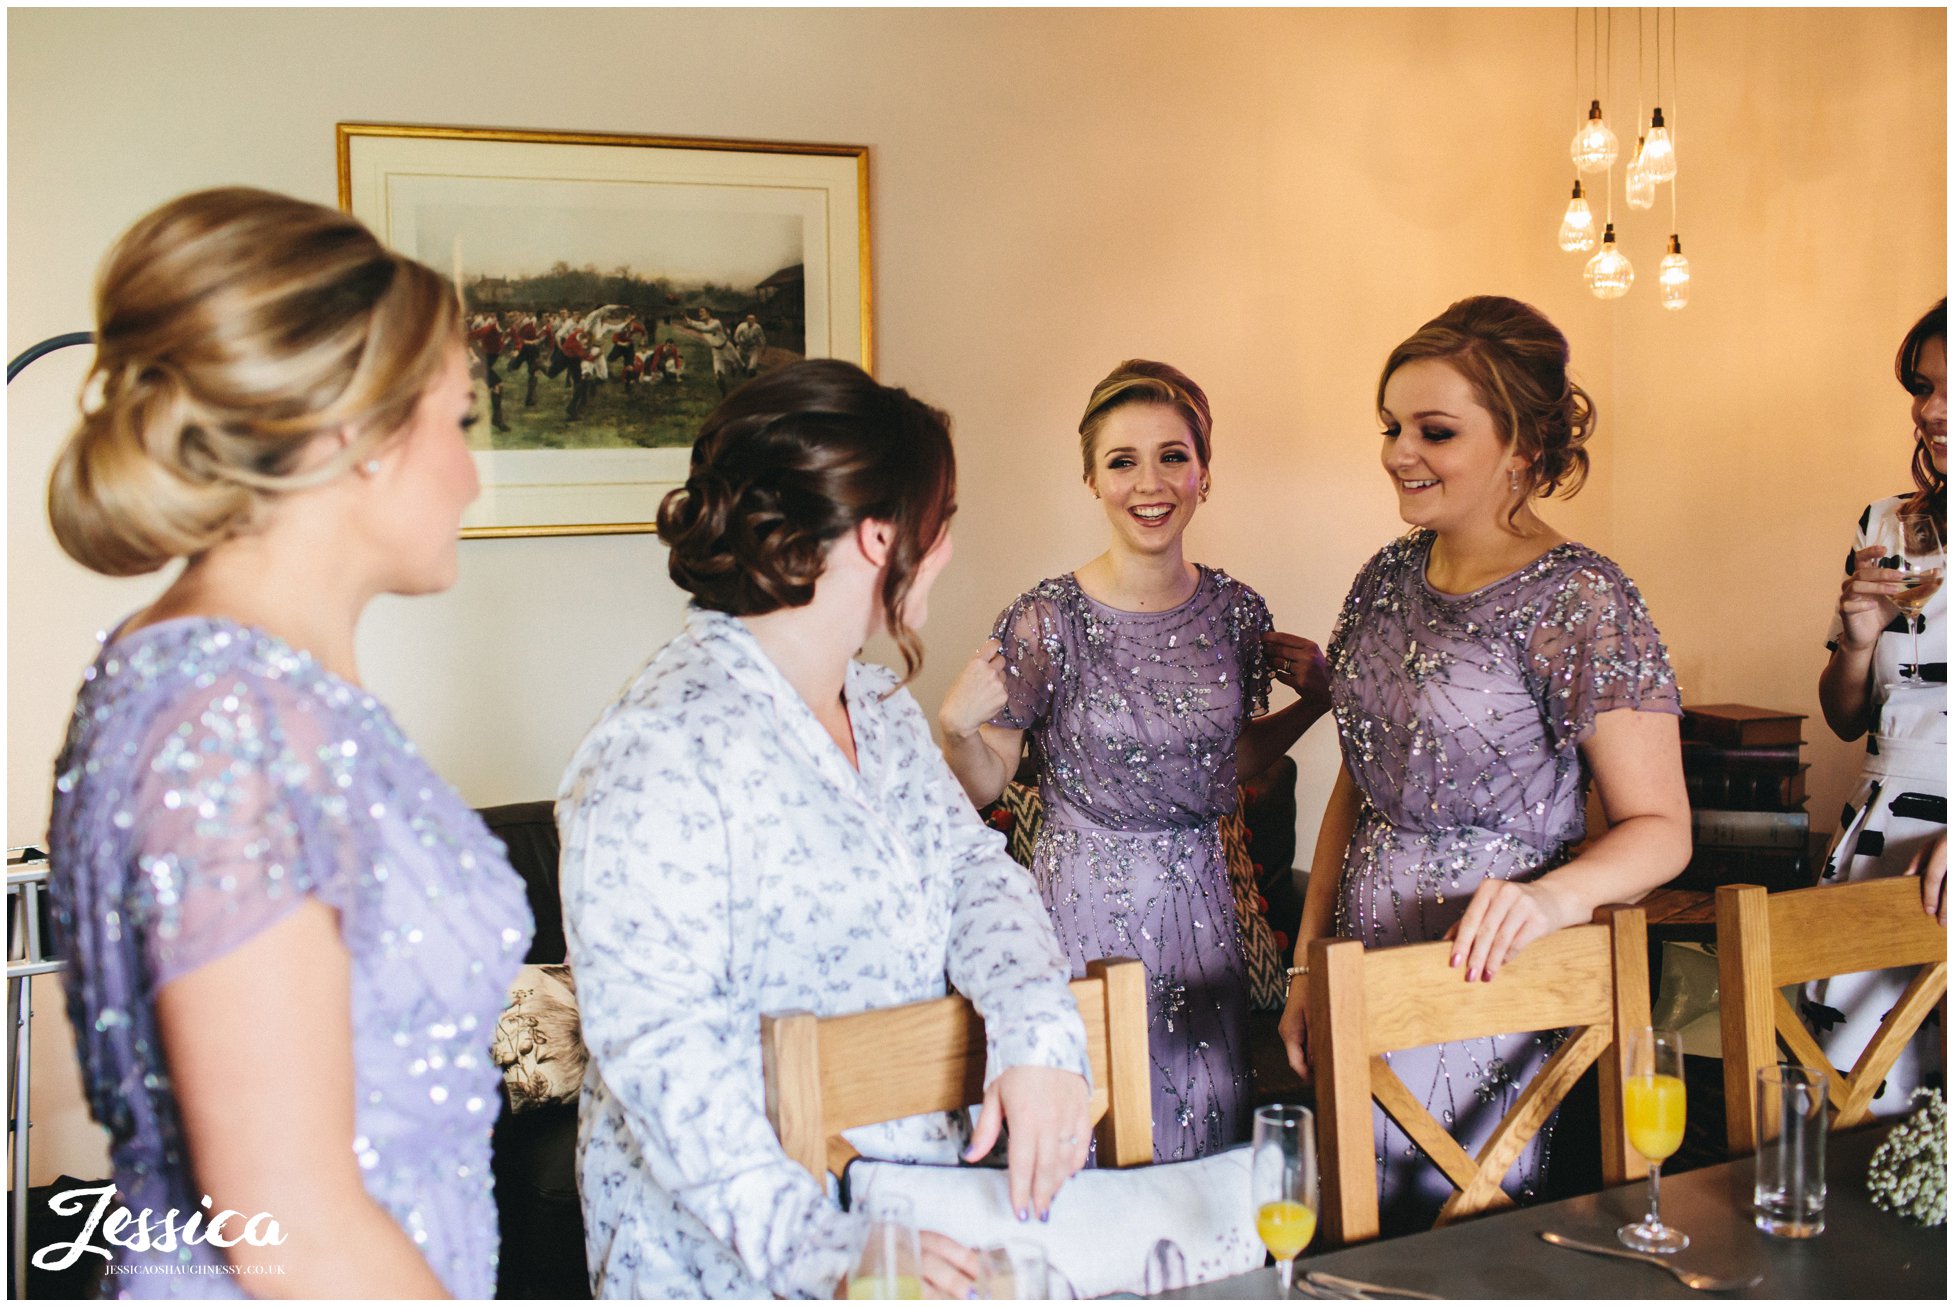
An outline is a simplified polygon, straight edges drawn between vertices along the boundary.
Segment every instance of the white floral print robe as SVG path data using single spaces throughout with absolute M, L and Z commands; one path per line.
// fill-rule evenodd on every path
M 886 668 L 851 662 L 845 688 L 860 768 L 858 773 L 738 619 L 695 607 L 684 632 L 656 654 L 587 736 L 566 774 L 558 801 L 565 928 L 590 1061 L 580 1100 L 579 1179 L 594 1292 L 618 1298 L 831 1296 L 866 1238 L 863 1217 L 841 1212 L 809 1174 L 785 1156 L 764 1114 L 759 1016 L 794 1008 L 829 1015 L 940 997 L 950 982 L 986 1016 L 987 1082 L 1013 1064 L 1040 1064 L 1087 1074 L 1083 1030 L 1066 986 L 1070 973 L 1030 879 L 977 817 L 934 745 L 921 709 Z M 864 1155 L 947 1162 L 964 1140 L 959 1121 L 939 1114 L 849 1132 Z

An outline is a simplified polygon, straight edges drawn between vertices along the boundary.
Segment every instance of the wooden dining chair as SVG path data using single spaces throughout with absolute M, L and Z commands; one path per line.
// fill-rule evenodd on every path
M 1389 1114 L 1456 1189 L 1440 1210 L 1437 1225 L 1514 1205 L 1499 1183 L 1588 1066 L 1599 1063 L 1604 1183 L 1612 1185 L 1646 1175 L 1647 1163 L 1628 1141 L 1621 1098 L 1629 1036 L 1650 1021 L 1645 919 L 1639 908 L 1611 907 L 1598 911 L 1595 924 L 1564 929 L 1531 943 L 1486 983 L 1466 983 L 1449 963 L 1452 945 L 1444 941 L 1367 950 L 1356 940 L 1317 940 L 1311 946 L 1310 1042 L 1317 1101 L 1322 1226 L 1327 1243 L 1350 1245 L 1377 1237 L 1379 1217 L 1372 1102 Z M 1474 1157 L 1436 1120 L 1381 1055 L 1448 1041 L 1566 1027 L 1568 1034 Z
M 761 1024 L 766 1110 L 787 1154 L 819 1179 L 829 1170 L 839 1174 L 856 1152 L 839 1133 L 847 1129 L 929 1112 L 959 1109 L 982 1101 L 986 1046 L 982 1020 L 968 999 L 952 997 L 826 1018 L 801 1011 L 764 1015 Z M 1129 958 L 1089 962 L 1086 978 L 1070 984 L 1084 1024 L 1092 1086 L 1090 1105 L 1101 1165 L 1124 1167 L 1153 1161 L 1145 973 L 1142 963 Z
M 1775 1136 L 1777 1121 L 1759 1121 L 1754 1086 L 1757 1069 L 1778 1063 L 1780 1042 L 1797 1062 L 1825 1076 L 1834 1129 L 1847 1129 L 1868 1121 L 1872 1098 L 1903 1049 L 1947 990 L 1946 929 L 1922 910 L 1917 877 L 1894 878 L 1776 893 L 1751 885 L 1724 885 L 1715 894 L 1727 1140 L 1733 1155 L 1755 1152 L 1759 1139 Z M 1849 1071 L 1835 1069 L 1780 989 L 1842 974 L 1909 966 L 1920 968 Z

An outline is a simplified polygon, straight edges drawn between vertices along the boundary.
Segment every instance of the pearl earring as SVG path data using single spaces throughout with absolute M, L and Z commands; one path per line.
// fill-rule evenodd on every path
M 359 470 L 364 476 L 371 477 L 377 475 L 381 469 L 381 462 L 376 458 L 367 460 L 359 465 Z

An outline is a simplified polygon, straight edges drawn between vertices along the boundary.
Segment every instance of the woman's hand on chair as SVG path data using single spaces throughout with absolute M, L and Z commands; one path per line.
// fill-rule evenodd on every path
M 1558 929 L 1586 920 L 1569 898 L 1546 879 L 1528 883 L 1489 879 L 1479 884 L 1462 918 L 1443 937 L 1455 943 L 1451 958 L 1452 967 L 1464 966 L 1466 981 L 1493 979 L 1498 970 L 1530 943 Z
M 1085 1165 L 1090 1141 L 1090 1093 L 1084 1077 L 1070 1071 L 1035 1065 L 1016 1065 L 1005 1070 L 987 1087 L 977 1128 L 965 1160 L 977 1160 L 994 1147 L 1004 1124 L 1010 1128 L 1008 1167 L 1011 1206 L 1021 1220 L 1048 1218 L 1051 1202 L 1063 1183 Z
M 1947 923 L 1946 882 L 1946 858 L 1947 836 L 1944 829 L 1917 852 L 1907 872 L 1921 878 L 1922 905 L 1925 911 L 1945 927 Z
M 1305 1084 L 1310 1080 L 1307 1039 L 1308 1031 L 1308 976 L 1298 974 L 1291 978 L 1285 1007 L 1278 1026 L 1278 1032 L 1286 1051 L 1288 1062 L 1291 1068 Z

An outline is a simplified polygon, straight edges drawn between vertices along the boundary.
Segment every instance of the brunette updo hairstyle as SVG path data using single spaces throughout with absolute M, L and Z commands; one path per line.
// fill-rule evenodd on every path
M 899 389 L 878 384 L 860 368 L 840 360 L 810 358 L 763 374 L 735 390 L 708 416 L 693 447 L 687 482 L 664 497 L 658 515 L 659 533 L 670 547 L 669 575 L 702 606 L 742 617 L 805 605 L 812 600 L 829 545 L 867 519 L 891 522 L 895 534 L 882 580 L 881 601 L 910 680 L 922 665 L 922 644 L 900 615 L 921 561 L 945 530 L 954 511 L 955 463 L 947 416 Z
M 1945 353 L 1946 331 L 1946 300 L 1944 296 L 1908 331 L 1896 355 L 1895 368 L 1896 377 L 1909 394 L 1917 396 L 1930 389 L 1932 384 L 1919 370 L 1920 355 L 1928 341 L 1940 339 Z M 1944 534 L 1946 519 L 1946 479 L 1943 471 L 1936 469 L 1923 432 L 1916 431 L 1916 444 L 1910 469 L 1917 490 L 1904 507 L 1908 511 L 1931 511 Z
M 222 188 L 185 195 L 140 218 L 109 251 L 96 284 L 95 360 L 83 389 L 82 419 L 58 455 L 47 495 L 56 540 L 71 557 L 95 571 L 116 576 L 146 573 L 254 529 L 271 499 L 341 476 L 405 424 L 460 333 L 455 294 L 437 273 L 384 247 L 358 220 L 331 209 L 253 188 Z M 299 472 L 302 453 L 316 436 L 344 429 L 354 437 L 330 458 Z
M 1563 492 L 1571 498 L 1585 484 L 1590 458 L 1584 447 L 1597 421 L 1591 397 L 1568 376 L 1569 346 L 1563 334 L 1535 308 L 1517 300 L 1493 295 L 1459 300 L 1394 349 L 1384 365 L 1377 387 L 1377 409 L 1383 413 L 1385 387 L 1394 372 L 1409 362 L 1428 359 L 1448 362 L 1473 388 L 1477 402 L 1493 416 L 1505 442 L 1526 460 L 1521 498 L 1507 518 L 1511 522 L 1527 499 Z
M 1182 372 L 1167 364 L 1141 359 L 1125 360 L 1094 388 L 1079 428 L 1084 476 L 1091 480 L 1098 432 L 1112 412 L 1131 403 L 1158 404 L 1174 409 L 1187 424 L 1201 468 L 1205 471 L 1210 461 L 1212 420 L 1208 400 L 1201 388 Z

